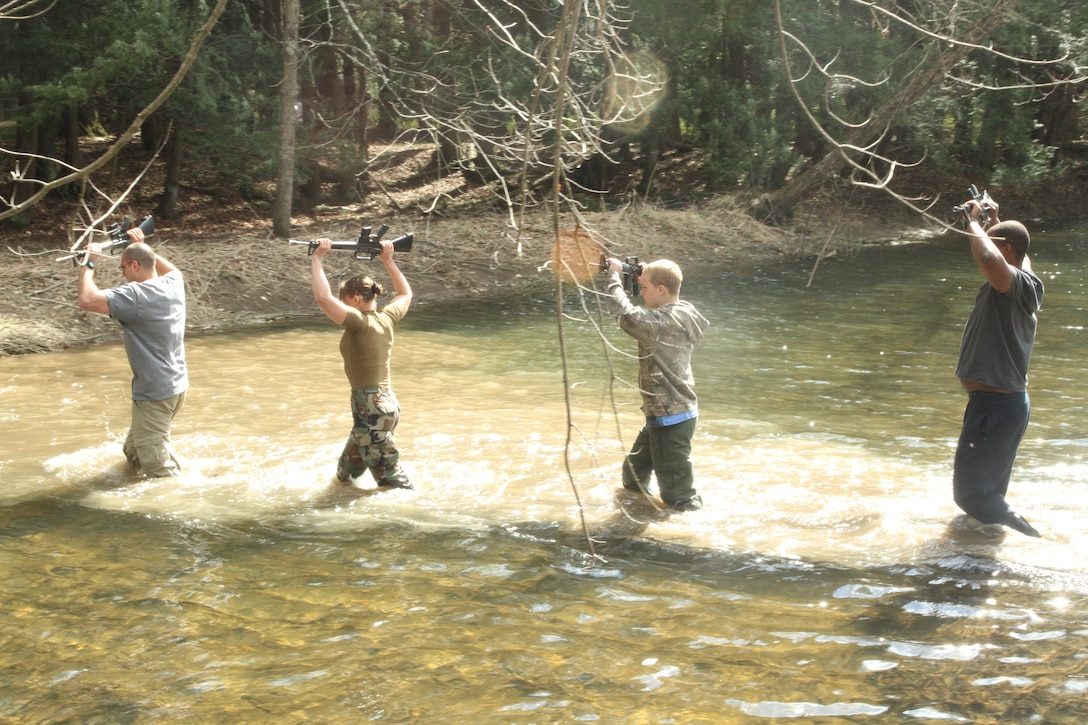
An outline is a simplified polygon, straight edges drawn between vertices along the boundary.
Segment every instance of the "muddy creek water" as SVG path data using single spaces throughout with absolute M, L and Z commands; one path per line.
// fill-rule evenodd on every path
M 1088 722 L 1088 423 L 1085 342 L 1087 226 L 1035 227 L 1033 259 L 1047 289 L 1031 376 L 1032 418 L 1008 497 L 1045 535 L 1039 540 L 967 524 L 951 501 L 951 459 L 965 400 L 953 375 L 959 335 L 980 280 L 963 239 L 922 239 L 826 263 L 806 290 L 811 262 L 785 262 L 756 271 L 689 280 L 683 292 L 713 323 L 694 361 L 701 411 L 693 458 L 706 511 L 660 519 L 616 508 L 620 456 L 639 426 L 631 342 L 607 319 L 603 328 L 617 351 L 606 351 L 572 296 L 563 325 L 573 426 L 569 446 L 554 300 L 549 294 L 513 303 L 414 308 L 398 332 L 393 380 L 404 411 L 398 439 L 417 490 L 376 493 L 334 485 L 335 462 L 350 426 L 348 394 L 331 322 L 188 339 L 192 389 L 173 436 L 185 469 L 178 479 L 142 481 L 125 471 L 119 445 L 129 420 L 129 371 L 120 345 L 0 360 L 0 659 L 0 720 L 25 723 L 266 722 L 688 723 L 815 722 Z M 598 558 L 589 557 L 583 518 Z

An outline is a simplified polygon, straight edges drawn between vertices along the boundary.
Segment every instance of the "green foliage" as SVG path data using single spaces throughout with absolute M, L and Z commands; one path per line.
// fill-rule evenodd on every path
M 201 61 L 191 72 L 177 94 L 166 105 L 164 114 L 187 129 L 188 154 L 214 157 L 221 172 L 246 184 L 254 176 L 260 178 L 272 173 L 276 149 L 276 136 L 279 123 L 278 99 L 274 92 L 281 70 L 278 50 L 269 44 L 253 20 L 242 11 L 244 6 L 236 6 L 223 27 L 230 26 L 231 33 L 213 33 L 202 50 Z
M 976 52 L 952 72 L 947 81 L 903 117 L 906 134 L 916 155 L 926 154 L 927 162 L 946 172 L 964 171 L 967 175 L 990 179 L 1005 186 L 1032 183 L 1054 173 L 1061 166 L 1057 144 L 1073 140 L 1080 135 L 1074 90 L 1053 83 L 1088 62 L 1088 48 L 1084 36 L 1088 15 L 1082 5 L 1059 2 L 1037 2 L 1019 6 L 1022 13 L 998 29 L 993 40 L 994 46 L 1013 59 Z M 1045 64 L 1037 61 L 1065 58 L 1062 64 Z
M 353 174 L 363 163 L 354 124 L 385 124 L 458 141 L 474 136 L 480 151 L 515 165 L 526 146 L 540 148 L 563 133 L 572 164 L 595 130 L 585 120 L 607 113 L 612 71 L 602 52 L 604 38 L 632 62 L 619 70 L 660 69 L 668 91 L 634 123 L 619 129 L 647 149 L 666 145 L 695 147 L 707 177 L 720 186 L 775 189 L 797 168 L 827 152 L 802 109 L 839 137 L 886 105 L 943 44 L 878 11 L 882 8 L 937 31 L 962 30 L 993 5 L 982 0 L 870 3 L 853 0 L 781 0 L 783 23 L 798 39 L 786 41 L 788 64 L 804 106 L 795 100 L 781 53 L 772 0 L 632 0 L 614 34 L 585 21 L 573 48 L 568 77 L 580 94 L 567 105 L 564 118 L 531 122 L 554 111 L 554 78 L 540 75 L 538 63 L 551 49 L 544 36 L 555 32 L 563 7 L 558 3 L 445 0 L 346 0 L 345 4 L 304 1 L 302 80 L 308 115 L 300 129 L 300 162 L 314 155 Z M 946 170 L 967 169 L 1004 178 L 1033 178 L 1050 172 L 1057 148 L 1080 134 L 1076 92 L 1058 93 L 1050 82 L 1075 67 L 1088 67 L 1088 9 L 1064 0 L 1026 2 L 993 36 L 993 45 L 1007 55 L 1031 59 L 1066 57 L 1065 66 L 1045 66 L 976 51 L 921 102 L 901 113 L 882 147 L 911 161 L 921 158 Z M 79 108 L 84 128 L 119 131 L 161 90 L 176 69 L 209 4 L 169 0 L 59 0 L 53 10 L 30 20 L 0 23 L 0 119 L 26 128 L 54 124 L 66 108 Z M 278 7 L 261 0 L 232 2 L 183 85 L 145 128 L 172 123 L 184 129 L 189 157 L 209 158 L 244 186 L 255 187 L 274 174 L 282 58 L 277 36 Z M 366 120 L 355 111 L 364 99 L 373 102 Z
M 1063 169 L 1066 164 L 1056 158 L 1057 148 L 1034 143 L 1022 149 L 1023 155 L 1017 160 L 1015 165 L 1005 164 L 996 167 L 991 177 L 993 185 L 1009 188 L 1030 186 L 1042 181 Z

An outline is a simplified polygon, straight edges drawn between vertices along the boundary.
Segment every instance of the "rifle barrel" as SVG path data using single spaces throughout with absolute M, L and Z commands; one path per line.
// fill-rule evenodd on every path
M 376 236 L 368 234 L 368 228 L 363 228 L 366 233 L 359 241 L 335 240 L 331 241 L 331 249 L 339 251 L 351 251 L 357 259 L 373 259 L 381 254 L 382 244 Z M 410 232 L 386 241 L 392 242 L 395 251 L 406 253 L 410 252 L 414 236 Z M 289 239 L 288 243 L 294 245 L 303 245 L 308 246 L 308 254 L 313 255 L 319 243 L 315 240 L 303 240 Z M 379 232 L 383 234 L 386 228 L 384 224 Z

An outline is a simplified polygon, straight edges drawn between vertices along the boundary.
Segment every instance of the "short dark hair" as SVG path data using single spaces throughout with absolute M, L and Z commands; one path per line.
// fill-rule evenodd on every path
M 1030 235 L 1026 227 L 1020 221 L 1002 221 L 987 230 L 987 234 L 999 247 L 1009 243 L 1013 248 L 1018 260 L 1022 261 L 1027 254 L 1030 244 Z

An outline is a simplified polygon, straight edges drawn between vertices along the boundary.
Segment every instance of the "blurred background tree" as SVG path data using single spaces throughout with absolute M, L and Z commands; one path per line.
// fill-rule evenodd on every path
M 628 3 L 521 0 L 300 0 L 298 102 L 283 119 L 283 2 L 240 0 L 229 4 L 177 91 L 141 123 L 142 149 L 161 151 L 165 171 L 157 215 L 174 217 L 183 183 L 215 196 L 239 194 L 261 206 L 273 201 L 282 120 L 295 125 L 292 206 L 345 205 L 374 190 L 367 169 L 396 162 L 390 143 L 431 144 L 434 155 L 428 174 L 493 187 L 500 209 L 538 200 L 553 187 L 573 199 L 607 204 L 632 197 L 655 198 L 655 175 L 662 160 L 681 155 L 693 160 L 703 184 L 688 195 L 741 191 L 762 196 L 772 218 L 784 217 L 798 200 L 843 172 L 860 183 L 883 187 L 896 167 L 919 162 L 983 182 L 1028 184 L 1080 153 L 1084 128 L 1078 110 L 1088 58 L 1084 5 L 1063 0 L 693 0 L 632 0 Z M 88 162 L 88 138 L 112 138 L 134 121 L 174 75 L 210 8 L 202 0 L 58 0 L 0 17 L 0 137 L 8 180 L 0 193 L 13 221 L 29 222 L 29 210 L 19 207 L 37 188 Z M 85 185 L 73 182 L 50 193 L 82 198 Z M 98 173 L 94 179 L 107 195 L 121 184 Z M 623 167 L 638 170 L 630 182 L 616 172 Z M 211 164 L 219 173 L 212 179 L 197 175 Z M 562 90 L 555 73 L 566 68 Z

